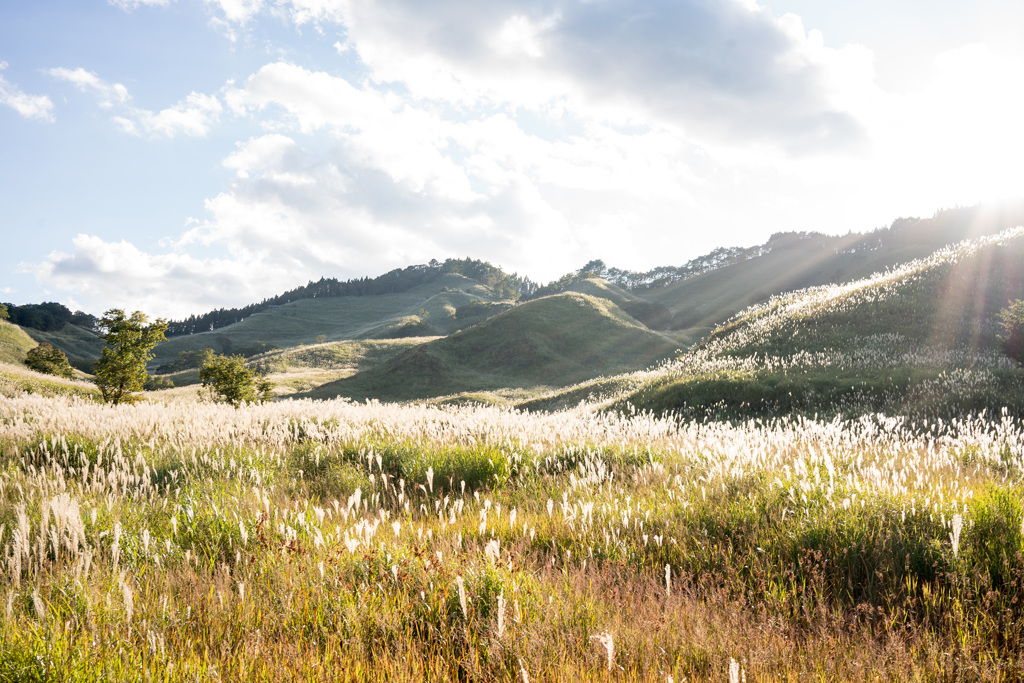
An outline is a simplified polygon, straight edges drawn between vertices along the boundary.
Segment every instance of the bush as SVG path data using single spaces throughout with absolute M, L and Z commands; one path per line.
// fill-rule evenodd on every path
M 38 372 L 72 379 L 74 373 L 64 352 L 47 343 L 42 343 L 28 351 L 25 363 L 28 367 Z
M 231 356 L 216 356 L 203 365 L 199 374 L 203 386 L 209 388 L 213 394 L 219 395 L 220 399 L 236 407 L 247 402 L 262 402 L 271 398 L 271 383 L 246 366 L 244 358 L 238 354 Z
M 1019 299 L 1013 302 L 999 314 L 999 337 L 1006 355 L 1024 365 L 1024 300 Z

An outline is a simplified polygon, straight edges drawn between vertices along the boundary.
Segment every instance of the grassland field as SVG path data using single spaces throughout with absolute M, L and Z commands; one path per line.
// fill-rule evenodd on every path
M 206 402 L 151 402 L 114 408 L 75 397 L 0 397 L 0 598 L 0 681 L 196 680 L 439 681 L 928 680 L 1017 680 L 1024 673 L 1022 603 L 1024 596 L 1024 424 L 1008 415 L 920 424 L 879 416 L 849 421 L 793 419 L 707 423 L 588 410 L 528 414 L 503 408 L 291 401 L 235 408 Z

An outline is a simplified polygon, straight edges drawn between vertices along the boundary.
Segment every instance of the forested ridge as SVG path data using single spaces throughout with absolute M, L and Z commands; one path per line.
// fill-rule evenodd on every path
M 323 277 L 277 296 L 241 308 L 219 309 L 178 321 L 170 321 L 166 336 L 178 336 L 213 330 L 233 324 L 261 311 L 302 299 L 392 294 L 405 292 L 450 274 L 461 275 L 490 288 L 499 299 L 517 299 L 531 295 L 540 287 L 527 278 L 514 274 L 508 274 L 499 268 L 483 261 L 466 258 L 432 262 L 393 270 L 374 278 L 367 277 L 344 280 Z
M 2 304 L 7 308 L 10 322 L 25 328 L 36 329 L 47 332 L 60 330 L 68 323 L 94 331 L 97 321 L 96 316 L 80 311 L 72 311 L 60 303 L 52 302 L 46 302 L 38 304 L 17 305 L 9 303 Z

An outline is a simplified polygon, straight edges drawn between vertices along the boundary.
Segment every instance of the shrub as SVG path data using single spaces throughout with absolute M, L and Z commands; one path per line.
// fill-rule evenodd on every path
M 247 402 L 263 402 L 269 399 L 271 394 L 271 383 L 246 366 L 244 358 L 238 354 L 231 356 L 216 356 L 203 365 L 199 374 L 202 384 L 223 400 L 236 407 Z
M 73 378 L 73 371 L 64 352 L 47 343 L 42 343 L 29 351 L 24 364 L 38 372 L 69 378 Z

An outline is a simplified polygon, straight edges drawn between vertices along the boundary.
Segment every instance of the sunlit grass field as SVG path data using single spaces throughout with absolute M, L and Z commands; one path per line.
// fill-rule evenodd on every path
M 0 681 L 370 680 L 649 681 L 718 680 L 1018 680 L 1024 673 L 1024 516 L 1024 424 L 1005 415 L 915 424 L 878 415 L 850 421 L 791 419 L 723 423 L 577 410 L 528 414 L 495 407 L 443 407 L 291 401 L 236 408 L 208 403 L 150 403 L 114 408 L 76 398 L 0 397 Z

